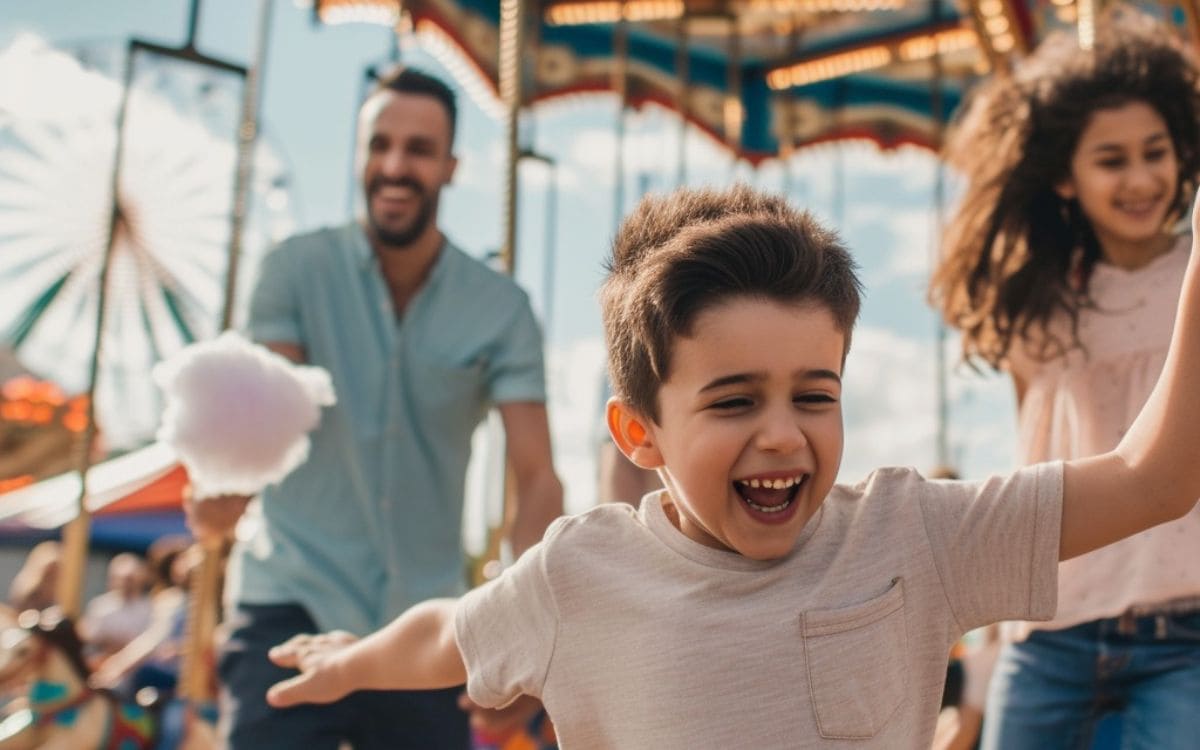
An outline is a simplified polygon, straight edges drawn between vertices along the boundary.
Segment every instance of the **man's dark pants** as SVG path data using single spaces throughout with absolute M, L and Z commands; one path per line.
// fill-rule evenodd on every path
M 432 691 L 358 691 L 333 704 L 298 706 L 279 710 L 266 705 L 265 694 L 271 685 L 296 673 L 273 665 L 266 656 L 270 648 L 299 633 L 317 633 L 316 625 L 305 609 L 297 605 L 241 605 L 229 616 L 230 636 L 219 653 L 218 674 L 222 686 L 221 703 L 221 728 L 231 750 L 336 750 L 344 740 L 357 750 L 466 750 L 470 747 L 468 716 L 456 706 L 461 687 Z

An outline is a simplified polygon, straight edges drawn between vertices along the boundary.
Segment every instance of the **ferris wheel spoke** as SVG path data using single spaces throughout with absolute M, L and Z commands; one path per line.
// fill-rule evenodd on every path
M 14 276 L 6 274 L 0 277 L 5 291 L 0 297 L 0 330 L 6 331 L 6 336 L 11 337 L 20 332 L 18 338 L 23 339 L 27 333 L 30 321 L 39 318 L 62 294 L 71 292 L 70 278 L 79 274 L 81 269 L 73 269 L 59 257 L 50 257 Z
M 123 92 L 112 76 L 121 74 L 124 48 L 88 46 L 87 58 L 106 69 L 107 77 L 40 42 L 0 51 L 0 77 L 17 68 L 32 81 L 28 91 L 80 91 L 80 95 L 53 107 L 30 100 L 19 106 L 8 90 L 0 90 L 0 109 L 13 113 L 0 118 L 0 331 L 26 368 L 75 392 L 86 388 L 96 340 L 100 270 L 112 240 L 95 401 L 99 425 L 109 446 L 128 446 L 152 435 L 160 406 L 149 372 L 153 364 L 188 343 L 213 336 L 220 325 L 224 302 L 237 150 L 234 140 L 240 110 L 242 81 L 150 54 L 138 56 L 125 113 L 115 225 L 113 183 L 117 109 Z M 276 227 L 290 228 L 285 166 L 264 141 L 258 142 L 243 238 L 243 268 L 253 269 Z

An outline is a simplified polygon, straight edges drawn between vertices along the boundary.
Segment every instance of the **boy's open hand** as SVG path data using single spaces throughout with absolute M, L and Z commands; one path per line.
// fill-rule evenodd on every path
M 281 667 L 299 670 L 301 674 L 275 684 L 267 692 L 267 702 L 278 709 L 302 703 L 328 703 L 338 700 L 351 692 L 351 682 L 336 658 L 339 653 L 351 644 L 357 641 L 357 637 L 345 631 L 332 631 L 328 633 L 315 635 L 303 634 L 295 636 L 284 643 L 271 649 L 268 655 L 272 662 Z

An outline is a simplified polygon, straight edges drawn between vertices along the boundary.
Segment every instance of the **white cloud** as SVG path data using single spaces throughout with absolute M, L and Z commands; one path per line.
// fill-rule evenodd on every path
M 846 416 L 846 453 L 841 474 L 842 481 L 855 481 L 879 466 L 910 465 L 925 471 L 937 464 L 937 411 L 935 343 L 902 336 L 885 329 L 864 327 L 854 331 L 854 347 L 847 364 L 843 403 Z M 1015 466 L 1013 457 L 1014 433 L 1011 387 L 1006 378 L 977 376 L 968 370 L 951 369 L 947 381 L 949 462 L 968 478 L 1011 470 Z M 952 365 L 957 361 L 957 341 L 946 342 L 946 361 Z
M 927 277 L 930 272 L 934 241 L 934 218 L 931 210 L 893 210 L 886 220 L 897 242 L 892 246 L 886 272 L 894 275 Z
M 623 140 L 624 170 L 628 190 L 635 185 L 640 175 L 649 176 L 654 190 L 675 187 L 679 170 L 679 129 L 677 120 L 665 114 L 656 122 L 639 123 L 632 115 Z M 613 189 L 616 173 L 617 135 L 613 129 L 592 127 L 574 132 L 562 160 L 568 169 L 577 171 L 581 187 Z M 730 153 L 694 128 L 689 128 L 684 151 L 685 171 L 688 184 L 729 184 L 731 172 L 736 172 Z
M 504 167 L 504 148 L 502 143 L 496 140 L 486 142 L 486 148 L 480 148 L 478 144 L 465 144 L 458 147 L 458 164 L 454 177 L 454 186 L 479 190 L 498 191 L 502 186 L 502 171 Z
M 910 465 L 925 469 L 935 462 L 934 438 L 936 433 L 934 379 L 934 364 L 931 348 L 928 344 L 879 328 L 862 327 L 855 331 L 853 349 L 847 363 L 843 393 L 843 410 L 846 423 L 846 447 L 840 479 L 844 481 L 856 481 L 880 466 Z

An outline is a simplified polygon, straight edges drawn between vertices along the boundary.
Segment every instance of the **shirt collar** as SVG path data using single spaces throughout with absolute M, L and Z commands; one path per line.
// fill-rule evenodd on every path
M 347 228 L 349 235 L 349 243 L 355 260 L 361 269 L 374 268 L 377 260 L 374 252 L 370 245 L 363 227 L 360 222 L 354 221 Z M 443 241 L 439 252 L 429 276 L 429 281 L 444 274 L 444 268 L 451 263 L 447 258 L 460 252 L 443 233 Z

